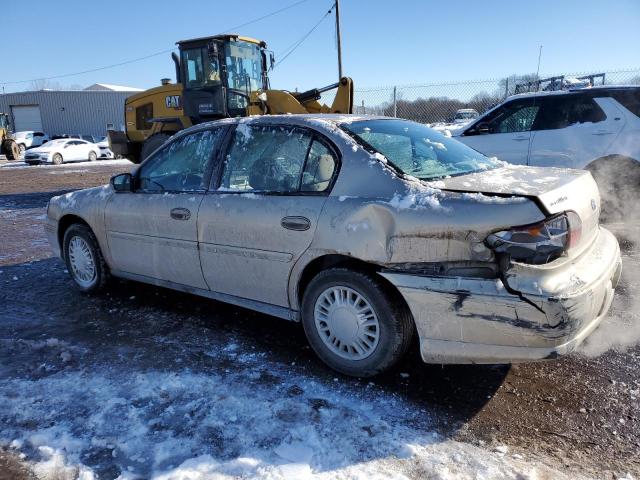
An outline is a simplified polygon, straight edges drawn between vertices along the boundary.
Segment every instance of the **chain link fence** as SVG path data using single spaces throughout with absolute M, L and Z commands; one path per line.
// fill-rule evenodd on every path
M 475 116 L 475 112 L 480 115 L 500 103 L 507 97 L 516 93 L 534 91 L 555 90 L 593 85 L 640 85 L 640 68 L 604 72 L 600 71 L 571 74 L 537 76 L 536 74 L 514 75 L 500 79 L 435 83 L 430 84 L 360 88 L 356 87 L 354 94 L 354 113 L 398 117 L 428 124 L 444 124 L 456 121 L 463 122 Z

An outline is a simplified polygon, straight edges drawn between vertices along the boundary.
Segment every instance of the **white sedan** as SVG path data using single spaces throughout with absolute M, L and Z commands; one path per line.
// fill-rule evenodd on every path
M 95 143 L 99 148 L 100 153 L 99 158 L 103 159 L 111 159 L 115 158 L 115 154 L 111 151 L 107 137 L 106 136 L 101 138 Z
M 48 142 L 40 147 L 31 149 L 26 152 L 23 160 L 30 165 L 44 163 L 50 163 L 58 165 L 64 162 L 81 161 L 95 161 L 100 155 L 100 148 L 95 144 L 79 139 L 56 139 Z

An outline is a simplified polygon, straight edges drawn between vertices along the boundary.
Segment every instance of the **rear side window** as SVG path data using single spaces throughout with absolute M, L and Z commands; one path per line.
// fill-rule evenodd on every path
M 151 129 L 152 125 L 149 121 L 153 116 L 153 103 L 149 103 L 136 108 L 136 129 L 140 130 L 144 130 Z
M 611 93 L 611 96 L 625 108 L 640 118 L 640 88 L 636 88 L 638 89 L 633 89 L 621 91 L 615 91 Z
M 329 148 L 321 142 L 315 140 L 312 133 L 304 129 L 280 126 L 252 126 L 240 123 L 235 132 L 231 147 L 225 161 L 220 190 L 236 192 L 263 192 L 272 193 L 321 192 L 327 190 L 335 169 L 335 159 Z
M 606 115 L 593 98 L 582 95 L 566 95 L 561 96 L 552 96 L 540 99 L 541 110 L 532 130 L 549 130 L 566 128 L 572 125 L 584 123 L 596 123 L 606 120 Z

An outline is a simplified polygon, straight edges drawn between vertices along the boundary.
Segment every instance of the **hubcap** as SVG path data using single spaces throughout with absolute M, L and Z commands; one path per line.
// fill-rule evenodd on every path
M 333 286 L 321 293 L 315 303 L 314 318 L 317 331 L 324 344 L 336 355 L 349 360 L 361 360 L 370 356 L 378 345 L 380 330 L 378 318 L 373 308 L 367 300 L 355 290 L 344 286 Z
M 69 261 L 73 276 L 76 282 L 83 287 L 87 287 L 91 285 L 95 279 L 96 275 L 96 271 L 94 259 L 90 248 L 86 241 L 81 237 L 75 236 L 70 240 L 68 249 Z

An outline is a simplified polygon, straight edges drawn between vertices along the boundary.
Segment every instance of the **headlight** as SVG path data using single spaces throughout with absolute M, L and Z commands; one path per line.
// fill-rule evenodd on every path
M 562 214 L 551 217 L 545 221 L 529 225 L 514 227 L 508 230 L 496 232 L 487 237 L 486 244 L 497 253 L 509 255 L 512 260 L 532 264 L 542 264 L 550 262 L 559 257 L 578 242 L 581 234 L 581 222 L 578 215 L 574 212 L 567 212 Z

